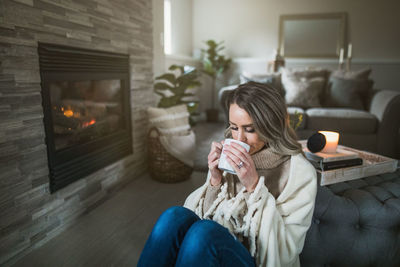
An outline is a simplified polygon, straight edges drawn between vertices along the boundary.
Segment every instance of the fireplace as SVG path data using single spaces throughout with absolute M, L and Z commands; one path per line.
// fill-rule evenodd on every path
M 130 93 L 129 56 L 124 54 L 96 51 L 43 43 L 39 43 L 39 57 L 46 138 L 51 193 L 132 153 L 132 148 L 130 108 Z

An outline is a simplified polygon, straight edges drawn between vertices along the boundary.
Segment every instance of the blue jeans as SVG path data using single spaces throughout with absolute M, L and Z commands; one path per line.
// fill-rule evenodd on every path
M 232 236 L 226 228 L 215 222 L 210 220 L 201 220 L 195 213 L 188 209 L 183 207 L 171 207 L 162 214 L 156 223 L 146 243 L 141 255 L 137 266 L 149 267 L 150 266 L 188 266 L 192 267 L 201 266 L 255 266 L 255 262 L 247 249 L 237 240 Z

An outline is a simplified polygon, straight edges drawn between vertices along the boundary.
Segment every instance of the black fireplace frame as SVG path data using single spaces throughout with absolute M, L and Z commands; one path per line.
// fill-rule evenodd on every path
M 44 117 L 48 158 L 50 185 L 50 191 L 53 193 L 75 181 L 89 175 L 94 172 L 126 156 L 133 153 L 131 123 L 129 55 L 117 53 L 99 51 L 45 43 L 39 43 L 38 47 Z M 116 79 L 121 80 L 121 102 L 123 106 L 123 129 L 111 134 L 83 144 L 67 147 L 57 151 L 55 147 L 52 116 L 51 111 L 50 90 L 49 86 L 51 82 L 62 81 L 66 81 L 89 80 Z

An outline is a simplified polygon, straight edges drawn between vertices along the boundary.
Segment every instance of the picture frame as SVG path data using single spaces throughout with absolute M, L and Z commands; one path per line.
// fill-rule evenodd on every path
M 286 58 L 292 57 L 295 58 L 338 58 L 340 51 L 340 49 L 345 47 L 346 39 L 346 25 L 347 15 L 343 11 L 342 13 L 330 13 L 308 14 L 281 15 L 279 25 L 279 46 L 280 54 Z

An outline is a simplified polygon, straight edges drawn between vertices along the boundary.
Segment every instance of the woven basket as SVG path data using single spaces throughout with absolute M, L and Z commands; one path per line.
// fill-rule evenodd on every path
M 168 153 L 168 152 L 161 143 L 159 139 L 160 133 L 156 128 L 151 128 L 148 134 L 148 159 L 149 171 L 152 178 L 158 181 L 166 183 L 173 183 L 182 181 L 188 179 L 193 171 L 193 167 L 188 166 Z

